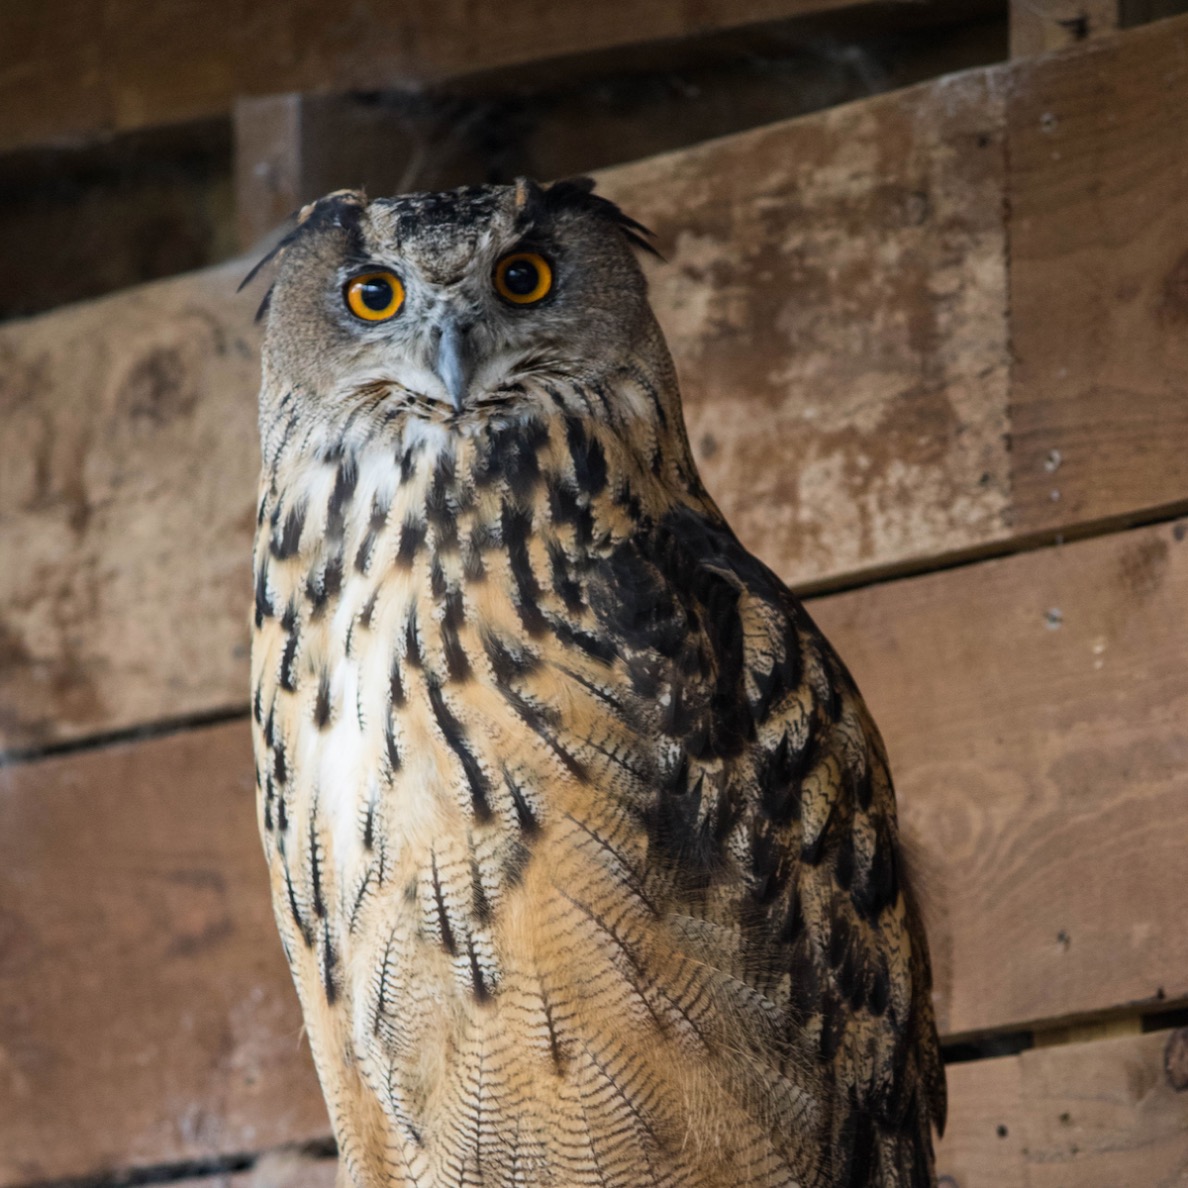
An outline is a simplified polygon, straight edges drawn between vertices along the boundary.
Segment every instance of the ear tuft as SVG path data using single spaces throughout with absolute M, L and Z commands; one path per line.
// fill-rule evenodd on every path
M 302 207 L 297 216 L 297 226 L 301 227 L 312 219 L 323 222 L 332 221 L 340 225 L 346 225 L 343 221 L 343 215 L 352 212 L 357 220 L 357 215 L 368 204 L 364 191 L 343 189 L 325 195 Z
M 542 197 L 545 208 L 554 212 L 566 210 L 579 210 L 596 216 L 617 227 L 634 247 L 658 258 L 664 259 L 651 241 L 655 237 L 647 227 L 625 214 L 617 204 L 595 192 L 595 179 L 586 176 L 556 181 L 544 191 Z
M 361 215 L 368 202 L 364 191 L 344 189 L 330 193 L 304 206 L 296 213 L 295 224 L 251 269 L 238 286 L 237 293 L 252 282 L 264 267 L 275 260 L 279 261 L 286 249 L 309 233 L 336 227 L 352 233 L 356 232 Z M 271 292 L 271 286 L 264 296 L 256 315 L 256 321 L 261 320 L 267 311 Z

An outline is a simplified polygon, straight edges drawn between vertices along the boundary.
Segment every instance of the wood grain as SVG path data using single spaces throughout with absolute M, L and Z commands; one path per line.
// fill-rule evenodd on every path
M 1053 529 L 1188 500 L 1188 453 L 1181 447 L 1188 435 L 1188 16 L 1105 39 L 1095 51 L 1021 63 L 1014 68 L 1008 111 L 1010 170 L 1011 342 L 1016 360 L 1011 386 L 1012 482 L 1018 530 Z
M 3 5 L 0 19 L 0 150 L 229 113 L 236 95 L 298 90 L 371 90 L 424 83 L 454 75 L 830 10 L 848 5 L 854 0 L 704 0 L 694 4 L 663 0 L 643 5 L 622 0 L 591 4 L 573 0 L 524 0 L 512 6 L 465 0 L 409 0 L 397 6 L 370 1 L 348 8 L 293 0 L 245 7 L 234 0 L 159 0 L 148 7 L 136 0 L 57 0 L 39 5 L 28 1 Z
M 1180 924 L 1179 874 L 1188 858 L 1188 662 L 1188 522 L 1180 521 L 843 594 L 812 603 L 814 616 L 849 664 L 886 738 L 899 792 L 904 833 L 919 856 L 919 884 L 932 939 L 940 1026 L 948 1034 L 1015 1027 L 1125 1004 L 1188 998 L 1188 933 Z
M 810 607 L 853 669 L 886 733 L 936 963 L 938 1013 L 947 1034 L 1026 1026 L 1117 1009 L 1157 1009 L 1188 997 L 1188 946 L 1179 891 L 1188 833 L 1188 662 L 1188 523 L 1148 528 L 814 600 Z M 0 1175 L 3 1185 L 238 1151 L 316 1135 L 326 1124 L 298 1036 L 296 1005 L 273 928 L 251 806 L 247 723 L 235 723 L 0 769 L 0 1016 L 13 1021 L 0 1044 Z M 964 1146 L 988 1161 L 1003 1147 L 979 1126 L 988 1114 L 971 1098 L 953 1108 Z M 120 1095 L 94 1092 L 98 1085 L 120 1085 Z
M 1004 536 L 1007 504 L 1005 282 L 1001 209 L 1003 147 L 992 131 L 1002 116 L 989 73 L 982 71 L 602 174 L 603 188 L 656 230 L 673 263 L 653 273 L 655 303 L 683 372 L 693 439 L 711 488 L 748 542 L 793 580 L 804 582 L 922 558 Z M 23 748 L 242 704 L 255 458 L 253 334 L 249 300 L 231 295 L 247 264 L 234 264 L 0 328 L 0 547 L 22 563 L 0 571 L 0 746 Z
M 937 1148 L 938 1188 L 1028 1188 L 1022 1157 L 1023 1071 L 1019 1056 L 1010 1056 L 946 1066 L 949 1101 L 946 1131 Z
M 1164 1053 L 1175 1032 L 1156 1032 L 1145 1035 L 1028 1051 L 1014 1056 L 951 1066 L 948 1071 L 952 1109 L 949 1128 L 938 1152 L 942 1188 L 1119 1188 L 1120 1184 L 1155 1188 L 1180 1188 L 1188 1183 L 1188 1095 L 1173 1089 L 1164 1071 Z
M 300 1014 L 271 918 L 266 874 L 256 834 L 250 745 L 246 729 L 238 724 L 0 770 L 0 1053 L 0 1183 L 11 1184 L 98 1173 L 121 1167 L 208 1158 L 321 1135 L 329 1128 L 301 1031 Z
M 7 562 L 0 569 L 0 744 L 18 747 L 246 702 L 248 573 L 257 453 L 254 392 L 258 384 L 257 336 L 251 317 L 258 295 L 236 297 L 233 290 L 247 268 L 236 263 L 0 328 L 0 552 Z

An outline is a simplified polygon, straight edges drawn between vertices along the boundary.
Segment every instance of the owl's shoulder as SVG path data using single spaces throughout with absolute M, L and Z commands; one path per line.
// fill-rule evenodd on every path
M 701 894 L 727 883 L 758 990 L 772 997 L 785 1013 L 803 1056 L 826 1070 L 836 1101 L 835 1158 L 896 1162 L 906 1183 L 930 1183 L 930 1124 L 944 1126 L 945 1090 L 930 996 L 931 975 L 924 931 L 905 876 L 891 779 L 882 739 L 850 673 L 800 602 L 776 575 L 745 549 L 714 509 L 681 506 L 621 544 L 608 562 L 600 613 L 612 620 L 637 687 L 659 687 L 658 670 L 669 675 L 662 732 L 683 754 L 670 780 L 657 788 L 650 821 L 652 853 L 680 868 L 686 886 Z

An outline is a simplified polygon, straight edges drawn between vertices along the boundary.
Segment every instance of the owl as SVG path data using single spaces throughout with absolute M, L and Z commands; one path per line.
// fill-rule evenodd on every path
M 935 1183 L 931 1131 L 944 1125 L 945 1101 L 924 932 L 904 879 L 886 751 L 851 677 L 794 595 L 740 544 L 702 484 L 688 446 L 674 367 L 649 305 L 638 257 L 649 234 L 583 179 L 542 186 L 530 181 L 379 199 L 341 191 L 312 204 L 282 243 L 267 306 L 259 418 L 262 458 L 254 564 L 253 712 L 259 820 L 277 920 L 340 1152 L 340 1183 L 355 1188 L 577 1188 L 924 1188 Z

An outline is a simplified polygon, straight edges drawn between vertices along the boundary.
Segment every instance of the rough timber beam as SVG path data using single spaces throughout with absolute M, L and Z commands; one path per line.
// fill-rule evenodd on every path
M 53 0 L 47 3 L 10 3 L 0 9 L 0 151 L 228 114 L 236 96 L 294 90 L 369 90 L 424 84 L 461 74 L 812 14 L 843 8 L 854 0 L 654 0 L 644 5 L 630 0 L 521 0 L 514 5 L 460 0 L 403 0 L 398 4 L 371 1 L 343 7 L 290 0 L 245 6 L 234 0 L 160 0 L 148 6 L 136 0 L 111 0 L 103 4 Z
M 1002 59 L 1006 24 L 985 0 L 947 0 L 928 4 L 885 4 L 711 33 L 677 42 L 667 41 L 568 62 L 566 71 L 551 62 L 449 80 L 426 90 L 392 89 L 371 93 L 289 93 L 245 96 L 234 105 L 235 205 L 240 243 L 249 250 L 305 202 L 348 185 L 376 194 L 452 187 L 478 178 L 565 177 L 653 156 Z

